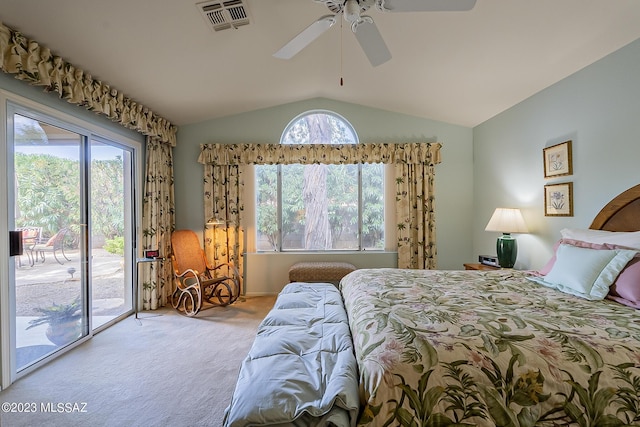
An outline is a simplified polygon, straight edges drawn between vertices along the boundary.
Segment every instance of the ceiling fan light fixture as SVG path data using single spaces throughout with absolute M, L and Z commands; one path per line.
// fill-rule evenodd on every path
M 347 0 L 344 6 L 343 13 L 344 19 L 350 23 L 358 22 L 360 18 L 360 6 L 357 0 Z

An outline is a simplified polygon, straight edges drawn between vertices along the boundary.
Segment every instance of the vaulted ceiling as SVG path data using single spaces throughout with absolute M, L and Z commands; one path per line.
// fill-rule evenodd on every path
M 44 45 L 57 54 L 178 125 L 182 125 L 315 97 L 323 97 L 466 126 L 474 126 L 640 37 L 640 0 L 477 0 L 476 6 L 469 12 L 383 13 L 373 8 L 369 10 L 392 55 L 391 61 L 372 68 L 348 26 L 339 22 L 291 60 L 275 59 L 272 54 L 318 18 L 331 13 L 325 5 L 311 0 L 243 0 L 249 15 L 250 25 L 214 32 L 196 5 L 203 0 L 0 0 L 0 21 Z

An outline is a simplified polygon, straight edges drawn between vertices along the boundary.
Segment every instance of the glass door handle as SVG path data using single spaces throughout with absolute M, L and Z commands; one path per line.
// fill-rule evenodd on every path
M 22 231 L 9 231 L 9 240 L 10 256 L 18 256 L 23 255 L 23 248 Z

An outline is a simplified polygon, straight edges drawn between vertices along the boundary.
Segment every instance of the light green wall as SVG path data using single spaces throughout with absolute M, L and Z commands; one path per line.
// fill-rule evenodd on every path
M 473 129 L 474 181 L 473 253 L 495 254 L 495 243 L 498 233 L 485 233 L 484 229 L 495 207 L 520 207 L 532 234 L 518 236 L 519 250 L 517 268 L 540 268 L 550 258 L 554 242 L 559 240 L 561 228 L 587 228 L 600 209 L 614 196 L 640 182 L 640 41 L 636 41 L 546 89 Z M 574 182 L 574 217 L 545 217 L 543 208 L 544 184 Z M 573 141 L 573 175 L 544 180 L 542 149 L 569 139 Z
M 436 210 L 438 253 L 438 267 L 442 269 L 461 269 L 463 263 L 473 259 L 471 242 L 472 206 L 472 129 L 464 127 L 322 98 L 317 98 L 180 127 L 178 134 L 178 143 L 174 153 L 176 208 L 177 227 L 202 230 L 204 221 L 203 194 L 203 168 L 197 161 L 200 143 L 279 143 L 282 131 L 293 118 L 306 111 L 314 109 L 324 109 L 333 111 L 343 116 L 354 126 L 362 143 L 437 141 L 443 143 L 442 156 L 444 162 L 436 167 Z

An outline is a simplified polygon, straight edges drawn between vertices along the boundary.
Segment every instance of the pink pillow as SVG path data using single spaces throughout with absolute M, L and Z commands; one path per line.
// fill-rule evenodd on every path
M 553 255 L 545 265 L 541 269 L 536 272 L 541 276 L 545 276 L 549 273 L 556 261 L 556 253 L 558 248 L 562 241 L 562 239 L 557 242 L 556 243 L 553 248 Z
M 640 255 L 636 255 L 620 273 L 613 285 L 610 288 L 607 298 L 628 306 L 640 309 Z

